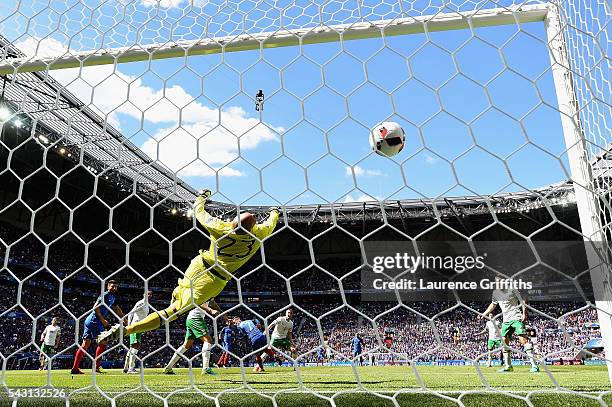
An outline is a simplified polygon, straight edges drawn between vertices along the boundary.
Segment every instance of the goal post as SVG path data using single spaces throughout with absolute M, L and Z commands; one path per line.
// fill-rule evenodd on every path
M 606 357 L 609 377 L 612 384 L 612 320 L 612 293 L 610 283 L 611 274 L 609 248 L 606 242 L 605 228 L 602 224 L 602 200 L 607 199 L 598 189 L 587 147 L 587 143 L 580 117 L 586 113 L 578 110 L 579 103 L 575 90 L 574 75 L 568 54 L 567 41 L 563 29 L 562 15 L 559 6 L 551 6 L 545 20 L 546 31 L 549 42 L 550 61 L 566 147 L 582 233 L 586 242 L 591 240 L 592 244 L 585 244 L 588 254 L 590 273 L 595 295 L 595 300 Z
M 513 6 L 505 8 L 482 9 L 472 12 L 440 13 L 433 15 L 326 26 L 316 26 L 300 29 L 282 29 L 272 32 L 198 39 L 200 40 L 144 45 L 136 44 L 129 47 L 80 52 L 69 52 L 51 57 L 32 57 L 10 58 L 5 55 L 0 61 L 0 75 L 124 63 L 212 54 L 244 51 L 332 42 L 404 35 L 441 31 L 456 30 L 544 21 L 550 7 L 549 3 L 531 5 Z

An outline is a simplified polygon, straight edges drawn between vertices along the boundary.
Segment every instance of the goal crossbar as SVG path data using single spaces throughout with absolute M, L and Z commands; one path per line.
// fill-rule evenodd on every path
M 496 8 L 467 12 L 441 13 L 433 15 L 378 21 L 314 27 L 261 33 L 198 39 L 197 40 L 105 49 L 83 52 L 67 52 L 63 55 L 48 57 L 35 57 L 5 58 L 0 59 L 0 75 L 123 63 L 212 54 L 224 52 L 233 52 L 321 43 L 374 38 L 385 36 L 393 36 L 462 29 L 471 29 L 481 27 L 516 24 L 544 21 L 549 10 L 548 3 L 505 8 Z

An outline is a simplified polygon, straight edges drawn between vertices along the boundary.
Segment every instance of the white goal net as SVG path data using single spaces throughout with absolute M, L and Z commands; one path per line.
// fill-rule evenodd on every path
M 209 402 L 242 405 L 245 395 L 265 405 L 285 402 L 339 404 L 350 394 L 394 405 L 423 402 L 406 396 L 417 394 L 460 405 L 481 393 L 533 404 L 544 393 L 605 403 L 610 384 L 607 355 L 612 351 L 612 296 L 609 281 L 611 123 L 610 38 L 611 5 L 608 0 L 565 1 L 255 0 L 7 0 L 0 7 L 0 322 L 3 397 L 19 403 L 33 397 L 60 397 L 69 403 L 96 402 L 172 403 L 197 397 Z M 527 281 L 524 325 L 506 347 L 487 327 L 490 291 L 464 295 L 453 290 L 382 286 L 381 275 L 406 279 L 406 265 L 398 277 L 376 272 L 369 250 L 387 255 L 402 249 L 432 260 L 438 271 L 449 254 L 455 272 L 469 253 L 485 263 L 475 284 L 507 277 Z M 221 313 L 207 310 L 205 329 L 187 322 L 186 311 L 177 321 L 163 320 L 177 283 L 211 245 L 216 240 L 206 278 L 226 280 L 213 295 Z M 223 269 L 221 259 L 237 239 L 227 227 L 217 233 L 199 217 L 201 207 L 193 205 L 202 190 L 212 191 L 205 209 L 223 225 L 248 211 L 263 226 L 278 212 L 281 217 L 270 235 L 259 235 L 247 262 L 237 269 Z M 392 158 L 375 153 L 368 143 L 374 128 L 382 122 L 397 122 L 406 135 L 402 150 Z M 122 337 L 96 348 L 97 335 L 115 323 L 143 321 L 149 310 L 162 316 L 159 329 Z M 499 300 L 491 317 L 503 335 L 512 319 Z M 286 310 L 293 310 L 290 346 L 278 341 Z M 507 377 L 486 366 L 503 367 L 504 349 L 516 371 Z M 265 339 L 256 344 L 242 322 L 251 322 Z M 164 367 L 179 350 L 172 377 Z M 118 283 L 118 291 L 107 298 L 109 282 Z M 136 305 L 141 299 L 146 309 L 140 317 Z

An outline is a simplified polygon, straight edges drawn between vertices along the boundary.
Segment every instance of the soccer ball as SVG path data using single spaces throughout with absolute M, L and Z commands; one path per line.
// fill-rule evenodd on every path
M 399 153 L 403 149 L 405 142 L 405 132 L 399 124 L 395 122 L 382 122 L 374 127 L 371 132 L 369 141 L 372 149 L 374 151 L 378 154 L 388 157 L 392 157 Z

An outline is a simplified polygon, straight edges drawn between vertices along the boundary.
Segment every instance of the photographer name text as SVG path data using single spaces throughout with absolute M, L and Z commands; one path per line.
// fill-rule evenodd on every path
M 424 279 L 412 280 L 405 278 L 388 282 L 383 279 L 374 279 L 372 283 L 374 289 L 381 290 L 451 290 L 528 290 L 533 288 L 532 282 L 524 281 L 521 279 L 482 279 L 478 281 L 432 281 Z

